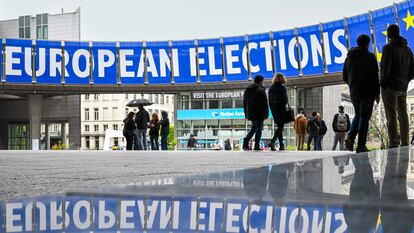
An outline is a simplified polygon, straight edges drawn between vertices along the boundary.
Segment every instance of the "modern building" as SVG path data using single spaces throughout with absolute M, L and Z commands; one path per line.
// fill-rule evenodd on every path
M 174 122 L 174 95 L 160 94 L 86 94 L 81 96 L 81 148 L 85 150 L 93 149 L 94 150 L 109 149 L 104 147 L 105 132 L 107 129 L 119 131 L 122 131 L 123 127 L 123 121 L 129 111 L 137 112 L 139 108 L 126 106 L 131 100 L 144 98 L 155 104 L 145 107 L 149 114 L 157 113 L 161 118 L 161 112 L 166 111 L 170 118 L 171 122 Z M 122 138 L 112 138 L 109 146 L 116 145 L 121 145 Z
M 230 139 L 233 150 L 240 150 L 242 141 L 250 128 L 251 123 L 245 119 L 243 108 L 243 98 L 244 90 L 239 90 L 235 91 L 199 92 L 184 92 L 176 94 L 176 104 L 175 137 L 177 140 L 177 149 L 182 150 L 186 150 L 188 139 L 192 133 L 197 138 L 196 149 L 200 150 L 204 150 L 224 148 L 224 140 Z M 323 144 L 324 149 L 331 149 L 334 135 L 331 128 L 333 117 L 341 103 L 342 85 L 310 88 L 304 88 L 288 87 L 288 94 L 290 106 L 297 111 L 302 108 L 306 110 L 309 116 L 314 111 L 319 112 L 326 123 L 328 127 L 328 132 L 324 139 Z M 264 129 L 262 135 L 262 146 L 266 146 L 269 141 L 273 137 L 275 125 L 272 118 L 265 120 Z M 292 123 L 285 126 L 284 134 L 287 146 L 295 146 L 296 141 Z
M 27 94 L 14 93 L 13 95 L 6 95 L 0 94 L 0 149 L 48 149 L 60 147 L 65 148 L 76 149 L 80 148 L 80 95 L 66 95 L 63 93 L 59 95 L 40 95 L 35 93 Z M 81 13 L 80 7 L 74 12 L 55 14 L 50 14 L 46 13 L 33 16 L 27 15 L 14 19 L 0 21 L 0 35 L 5 38 L 65 40 L 79 41 L 81 37 L 80 32 Z

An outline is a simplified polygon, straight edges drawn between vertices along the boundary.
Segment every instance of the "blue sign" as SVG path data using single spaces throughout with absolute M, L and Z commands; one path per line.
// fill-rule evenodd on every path
M 148 82 L 155 84 L 164 84 L 171 83 L 171 63 L 170 50 L 168 42 L 146 42 L 146 64 L 147 64 L 146 68 L 148 76 Z
M 349 18 L 347 18 L 348 25 L 348 29 L 350 45 L 352 47 L 357 47 L 357 38 L 362 34 L 371 35 L 371 31 L 370 27 L 369 16 L 368 14 L 361 14 L 363 15 L 359 15 Z M 370 51 L 373 51 L 372 46 L 370 46 Z
M 53 84 L 60 84 L 62 79 L 62 55 L 61 42 L 57 41 L 37 40 L 36 43 L 36 83 Z
M 32 83 L 32 40 L 10 39 L 6 39 L 6 48 L 5 52 L 6 60 L 5 70 L 6 74 L 6 81 L 16 83 Z
M 276 59 L 276 70 L 278 73 L 282 73 L 287 77 L 298 77 L 299 73 L 298 59 L 297 48 L 297 43 L 296 36 L 294 30 L 285 30 L 287 31 L 274 32 L 274 50 Z
M 327 67 L 328 73 L 338 72 L 342 72 L 343 68 L 343 64 L 345 61 L 348 52 L 347 45 L 345 28 L 344 19 L 335 21 L 323 24 L 323 32 L 325 52 L 325 56 Z
M 404 2 L 397 4 L 397 10 L 398 20 L 400 28 L 400 34 L 407 39 L 408 43 L 412 50 L 413 48 L 414 50 L 414 43 L 412 42 L 414 37 L 414 2 L 412 1 L 404 1 Z
M 196 63 L 195 48 L 194 41 L 173 41 L 172 45 L 173 53 L 173 61 L 179 65 L 174 66 L 173 73 L 174 71 L 174 82 L 180 84 L 185 84 L 196 83 L 197 72 Z
M 89 42 L 65 42 L 65 83 L 70 84 L 90 84 L 90 63 Z
M 117 50 L 115 42 L 93 42 L 92 52 L 93 56 L 93 79 L 95 84 L 117 84 L 117 69 L 116 58 Z
M 144 84 L 144 78 L 145 64 L 143 52 L 143 46 L 142 42 L 120 42 L 119 62 L 120 78 L 122 84 Z
M 243 36 L 239 36 L 237 37 L 232 37 L 224 38 L 224 56 L 226 71 L 226 81 L 248 81 L 248 68 L 246 42 L 246 38 Z
M 376 47 L 375 53 L 379 62 L 380 62 L 382 55 L 381 51 L 384 46 L 388 41 L 387 40 L 387 32 L 386 32 L 389 25 L 393 24 L 397 23 L 396 22 L 394 14 L 394 7 L 392 6 L 390 7 L 385 8 L 372 12 L 372 19 L 374 27 L 374 31 Z
M 324 74 L 323 55 L 323 50 L 320 26 L 319 25 L 310 26 L 298 29 L 298 39 L 300 51 L 300 63 L 303 75 L 315 75 L 319 74 L 320 75 Z
M 245 119 L 244 110 L 241 108 L 238 108 L 234 109 L 209 109 L 187 110 L 177 110 L 177 120 L 194 120 L 215 119 Z
M 221 46 L 220 39 L 209 39 L 207 40 L 198 40 L 198 58 L 200 77 L 200 82 L 223 82 L 223 63 L 221 55 Z
M 248 36 L 249 48 L 250 64 L 250 68 L 253 79 L 255 75 L 259 74 L 266 78 L 272 79 L 274 74 L 273 66 L 272 49 L 269 32 L 264 34 L 256 34 Z

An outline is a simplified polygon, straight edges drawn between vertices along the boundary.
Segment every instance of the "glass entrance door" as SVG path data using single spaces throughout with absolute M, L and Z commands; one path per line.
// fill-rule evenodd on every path
M 31 149 L 30 140 L 29 127 L 29 123 L 9 123 L 8 126 L 8 149 L 11 150 L 27 150 Z

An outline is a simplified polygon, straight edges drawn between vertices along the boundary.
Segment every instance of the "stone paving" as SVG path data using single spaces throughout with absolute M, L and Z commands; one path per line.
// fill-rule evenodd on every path
M 296 161 L 321 158 L 347 154 L 347 152 L 320 151 L 316 152 L 234 152 L 204 151 L 200 152 L 190 151 L 149 152 L 129 152 L 113 151 L 109 152 L 97 151 L 0 151 L 0 201 L 6 200 L 44 195 L 62 194 L 69 191 L 108 185 L 128 184 L 141 181 L 186 175 L 190 175 L 260 166 L 271 164 L 277 164 Z

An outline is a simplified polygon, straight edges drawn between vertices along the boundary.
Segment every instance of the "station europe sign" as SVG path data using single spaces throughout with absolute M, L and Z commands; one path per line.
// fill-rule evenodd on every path
M 81 42 L 13 39 L 7 38 L 3 40 L 2 53 L 1 81 L 9 83 L 60 84 L 92 84 L 96 85 L 131 84 L 184 84 L 246 81 L 258 74 L 270 79 L 275 72 L 282 72 L 288 77 L 319 75 L 341 72 L 343 64 L 346 58 L 348 49 L 356 45 L 356 39 L 361 34 L 372 34 L 373 42 L 371 49 L 380 61 L 382 47 L 386 42 L 386 25 L 398 23 L 401 28 L 402 35 L 410 41 L 414 41 L 414 1 L 410 0 L 368 13 L 331 22 L 289 30 L 259 34 L 211 39 L 180 41 L 146 42 Z
M 254 204 L 247 199 L 228 199 L 205 197 L 198 198 L 190 197 L 140 197 L 134 196 L 115 198 L 110 197 L 78 196 L 58 197 L 60 196 L 40 198 L 34 202 L 30 200 L 24 201 L 10 201 L 0 203 L 0 212 L 5 214 L 0 220 L 0 232 L 121 232 L 240 232 L 249 232 L 253 233 L 266 232 L 332 232 L 339 233 L 348 232 L 342 206 L 308 205 L 286 204 L 278 207 L 273 202 L 261 201 Z

